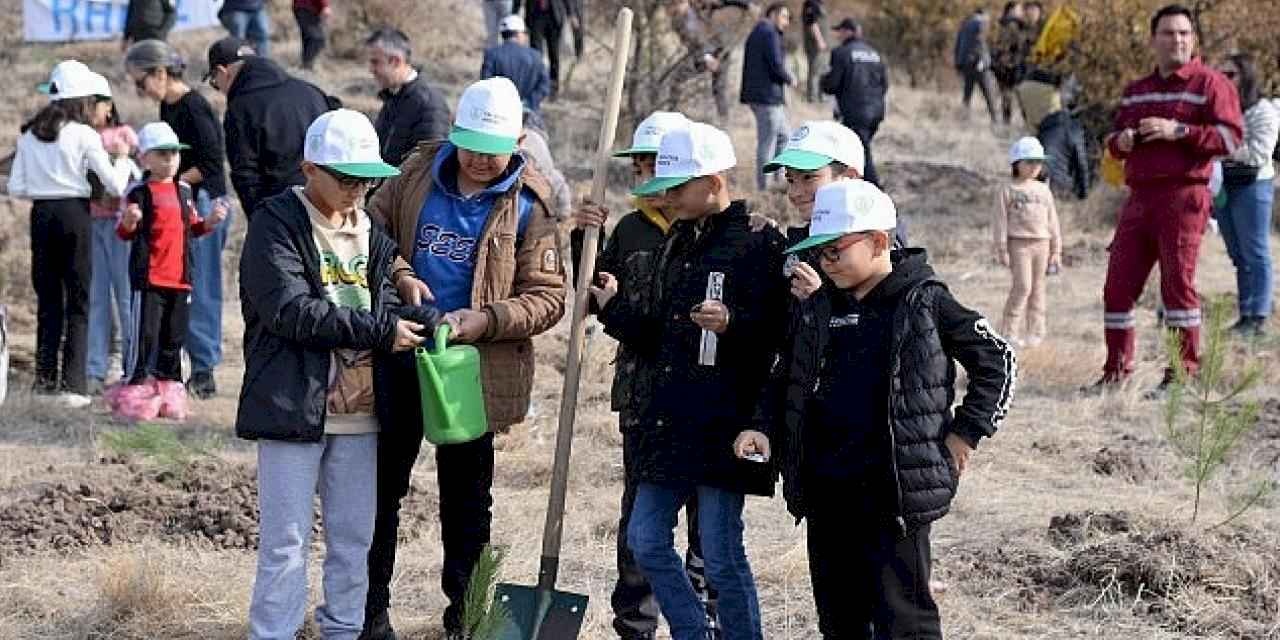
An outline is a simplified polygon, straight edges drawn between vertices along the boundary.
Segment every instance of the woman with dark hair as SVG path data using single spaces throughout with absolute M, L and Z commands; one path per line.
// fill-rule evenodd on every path
M 88 405 L 86 366 L 89 291 L 92 269 L 89 199 L 93 190 L 87 174 L 95 173 L 107 195 L 120 196 L 126 187 L 129 166 L 108 154 L 94 125 L 105 122 L 110 112 L 110 88 L 105 78 L 76 61 L 64 61 L 55 67 L 47 88 L 52 101 L 23 126 L 7 187 L 11 195 L 32 200 L 31 218 L 32 280 L 37 299 L 36 393 L 59 396 L 68 406 L 81 407 Z
M 180 141 L 191 149 L 181 154 L 178 179 L 190 185 L 195 195 L 195 208 L 200 217 L 206 218 L 211 214 L 215 200 L 226 199 L 223 128 L 209 101 L 182 79 L 187 66 L 179 53 L 168 44 L 157 40 L 146 40 L 133 44 L 125 54 L 125 67 L 139 94 L 159 103 L 161 120 L 170 125 Z M 194 240 L 192 244 L 193 276 L 188 328 L 185 346 L 191 360 L 192 373 L 187 385 L 191 393 L 202 400 L 211 397 L 217 392 L 213 374 L 222 357 L 222 256 L 231 222 L 229 218 L 209 233 Z
M 1272 102 L 1261 97 L 1257 67 L 1248 54 L 1234 54 L 1225 60 L 1218 69 L 1237 87 L 1245 117 L 1245 142 L 1223 162 L 1223 178 L 1226 204 L 1216 212 L 1220 230 L 1237 275 L 1239 320 L 1232 329 L 1238 334 L 1251 337 L 1263 335 L 1272 307 L 1272 265 L 1269 246 L 1274 188 L 1273 154 L 1280 134 L 1280 111 Z

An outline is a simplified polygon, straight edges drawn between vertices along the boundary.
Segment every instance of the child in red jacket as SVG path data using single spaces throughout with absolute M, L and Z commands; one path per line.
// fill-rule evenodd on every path
M 200 218 L 195 209 L 190 186 L 175 179 L 180 160 L 180 150 L 185 148 L 169 125 L 162 121 L 143 126 L 139 136 L 145 173 L 142 180 L 129 190 L 117 232 L 122 239 L 131 241 L 130 270 L 137 328 L 131 384 L 139 384 L 149 378 L 166 381 L 182 381 L 180 355 L 187 329 L 188 309 L 192 278 L 191 241 L 209 232 L 226 218 L 227 212 L 224 202 L 216 203 L 208 219 Z

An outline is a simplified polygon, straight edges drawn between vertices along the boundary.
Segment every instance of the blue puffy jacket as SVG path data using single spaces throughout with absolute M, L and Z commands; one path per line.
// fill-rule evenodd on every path
M 740 99 L 743 104 L 779 105 L 785 103 L 785 86 L 792 83 L 792 77 L 786 69 L 782 35 L 773 23 L 767 20 L 762 20 L 756 26 L 745 43 Z

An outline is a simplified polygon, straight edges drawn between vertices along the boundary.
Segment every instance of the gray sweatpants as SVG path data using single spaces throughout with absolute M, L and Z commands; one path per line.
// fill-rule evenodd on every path
M 326 552 L 323 569 L 323 604 L 316 609 L 315 618 L 324 640 L 355 640 L 363 629 L 365 599 L 368 586 L 367 555 L 373 537 L 376 495 L 377 434 L 327 435 L 318 443 L 263 441 L 258 443 L 258 473 L 260 544 L 254 588 L 249 613 L 249 640 L 293 640 L 304 622 L 308 597 L 307 568 L 313 522 L 314 495 L 320 493 Z

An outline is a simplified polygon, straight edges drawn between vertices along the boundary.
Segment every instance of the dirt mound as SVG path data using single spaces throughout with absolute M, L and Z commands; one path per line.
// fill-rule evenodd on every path
M 1129 447 L 1114 448 L 1110 447 L 1103 447 L 1094 453 L 1090 461 L 1090 465 L 1093 472 L 1102 475 L 1121 478 L 1132 483 L 1140 483 L 1150 479 L 1154 476 L 1154 472 L 1146 462 L 1142 454 Z
M 258 541 L 256 472 L 253 466 L 200 460 L 178 469 L 147 468 L 118 459 L 104 458 L 98 463 L 74 470 L 74 479 L 33 484 L 26 495 L 0 508 L 0 555 L 41 550 L 57 550 L 123 543 L 158 537 L 176 541 L 198 539 L 223 548 L 257 549 Z M 417 537 L 435 517 L 435 499 L 421 494 L 430 493 L 416 482 L 403 506 L 400 531 L 403 538 Z M 318 543 L 322 538 L 318 507 L 313 539 Z M 51 477 L 59 471 L 50 467 Z

